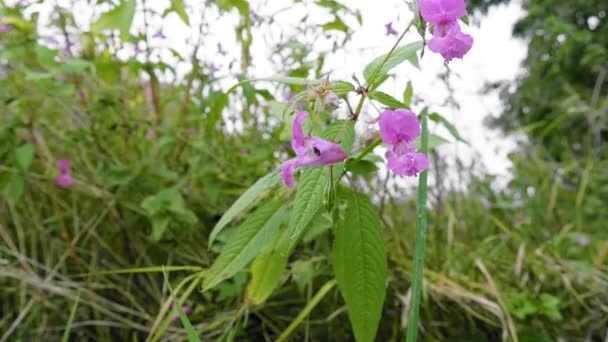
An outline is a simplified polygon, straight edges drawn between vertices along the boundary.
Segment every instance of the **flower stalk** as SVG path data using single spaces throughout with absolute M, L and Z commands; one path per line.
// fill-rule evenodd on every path
M 417 327 L 419 315 L 419 310 L 423 281 L 423 273 L 426 235 L 427 217 L 426 207 L 427 189 L 427 175 L 428 171 L 425 170 L 419 174 L 419 180 L 417 202 L 417 220 L 414 265 L 414 271 L 412 279 L 411 297 L 408 317 L 406 342 L 415 342 L 417 338 Z M 428 156 L 428 136 L 427 117 L 425 112 L 421 116 L 421 152 Z

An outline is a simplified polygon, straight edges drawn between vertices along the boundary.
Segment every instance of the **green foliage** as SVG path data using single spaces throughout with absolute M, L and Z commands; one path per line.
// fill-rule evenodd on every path
M 375 207 L 366 195 L 349 190 L 341 189 L 340 198 L 345 200 L 345 209 L 340 219 L 336 222 L 335 239 L 332 255 L 332 262 L 338 285 L 347 305 L 349 316 L 357 341 L 373 341 L 380 321 L 385 294 L 386 272 L 386 253 L 384 247 L 383 235 L 384 230 Z
M 109 11 L 102 14 L 91 26 L 91 31 L 98 34 L 105 30 L 112 29 L 116 29 L 120 31 L 121 39 L 126 40 L 129 36 L 129 31 L 135 14 L 136 4 L 136 0 L 121 0 L 121 2 L 115 7 Z
M 375 83 L 368 85 L 370 89 L 374 89 L 378 87 L 386 77 L 389 71 L 406 61 L 416 64 L 417 58 L 416 54 L 418 50 L 422 49 L 423 44 L 420 40 L 397 48 L 390 56 L 382 66 L 382 63 L 385 59 L 386 55 L 380 56 L 376 58 L 371 62 L 365 66 L 363 73 L 365 80 L 369 82 L 372 76 L 375 75 Z

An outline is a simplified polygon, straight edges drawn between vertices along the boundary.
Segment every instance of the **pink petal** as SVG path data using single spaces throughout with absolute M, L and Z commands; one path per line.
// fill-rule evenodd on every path
M 388 159 L 387 163 L 387 167 L 397 175 L 416 176 L 420 172 L 424 171 L 428 168 L 429 164 L 428 160 L 424 154 L 420 153 L 407 153 L 403 155 L 399 155 L 392 153 Z
M 56 177 L 56 184 L 61 187 L 65 188 L 69 187 L 73 184 L 73 180 L 70 174 L 68 173 L 62 173 Z
M 57 167 L 62 171 L 67 171 L 70 167 L 70 161 L 66 159 L 62 159 L 57 162 Z
M 343 149 L 337 144 L 318 137 L 311 136 L 306 138 L 305 144 L 306 150 L 306 155 L 304 159 L 302 157 L 301 166 L 315 166 L 328 165 L 344 161 L 347 156 Z
M 294 181 L 293 174 L 295 170 L 296 167 L 299 166 L 299 160 L 298 158 L 294 158 L 283 163 L 281 167 L 281 177 L 282 177 L 285 184 L 288 188 L 292 188 L 294 185 Z
M 471 49 L 473 42 L 472 36 L 461 32 L 459 24 L 455 21 L 445 25 L 437 26 L 432 38 L 428 43 L 429 50 L 441 54 L 447 63 L 454 58 L 461 58 Z
M 412 111 L 403 109 L 392 111 L 385 111 L 381 113 L 379 118 L 380 134 L 383 141 L 387 144 L 393 145 L 402 141 L 411 142 L 420 135 L 420 125 L 416 115 Z
M 304 147 L 303 149 L 304 141 L 304 135 L 302 129 L 302 123 L 309 114 L 305 111 L 301 111 L 296 117 L 293 124 L 292 132 L 293 136 L 292 147 L 296 152 L 299 156 L 300 154 L 304 153 Z
M 426 22 L 438 25 L 453 21 L 454 21 L 465 15 L 466 11 L 466 6 L 464 0 L 420 0 L 419 5 L 421 15 Z

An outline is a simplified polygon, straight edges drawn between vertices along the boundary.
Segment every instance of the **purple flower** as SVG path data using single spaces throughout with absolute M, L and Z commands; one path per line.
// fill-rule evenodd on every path
M 421 0 L 419 5 L 421 16 L 429 23 L 435 25 L 433 36 L 428 45 L 431 51 L 441 54 L 447 63 L 454 58 L 461 58 L 471 49 L 473 42 L 472 36 L 461 32 L 458 22 L 459 18 L 465 15 L 466 9 L 464 0 Z
M 247 155 L 249 154 L 249 150 L 247 149 L 240 149 L 239 152 L 239 154 L 245 156 L 243 155 Z
M 461 32 L 460 27 L 457 21 L 455 21 L 442 25 L 436 26 L 433 36 L 428 42 L 428 46 L 431 51 L 441 54 L 447 63 L 454 58 L 461 58 L 471 49 L 473 42 L 472 36 Z
M 153 38 L 163 39 L 163 40 L 167 38 L 167 36 L 163 33 L 162 29 L 158 30 L 152 37 Z
M 65 159 L 57 161 L 57 166 L 60 170 L 60 174 L 56 177 L 56 184 L 64 188 L 70 187 L 73 183 L 73 179 L 69 172 L 70 165 L 70 161 L 66 159 Z
M 13 26 L 8 24 L 0 24 L 0 33 L 7 33 L 12 31 L 13 30 Z
M 397 35 L 398 33 L 392 26 L 392 22 L 387 22 L 389 23 L 385 24 L 386 33 L 384 34 L 387 36 L 393 35 Z
M 295 95 L 291 92 L 289 92 L 285 95 L 284 99 L 287 101 L 290 101 L 294 96 Z
M 135 43 L 134 48 L 134 52 L 136 53 L 140 53 L 144 51 L 144 49 L 140 46 L 140 42 L 139 41 Z
M 185 305 L 182 306 L 182 311 L 187 315 L 191 313 L 192 311 L 192 310 L 189 306 Z M 172 322 L 177 322 L 175 321 L 179 320 L 179 314 L 177 313 L 172 316 Z M 175 307 L 174 306 L 172 303 L 171 308 Z
M 215 64 L 211 64 L 209 67 L 209 73 L 211 76 L 215 76 L 215 73 L 219 71 L 219 69 Z
M 397 175 L 416 176 L 418 173 L 427 169 L 429 165 L 427 158 L 424 154 L 416 152 L 414 141 L 420 134 L 420 126 L 417 116 L 411 111 L 403 109 L 399 109 L 394 111 L 385 111 L 381 113 L 379 118 L 380 134 L 381 138 L 389 147 L 385 156 L 387 159 L 387 167 Z
M 217 45 L 217 53 L 223 56 L 224 56 L 228 53 L 223 49 L 222 43 L 221 45 L 221 42 L 218 42 Z
M 155 137 L 155 130 L 152 128 L 148 128 L 145 135 L 146 140 L 153 140 Z
M 296 157 L 283 163 L 281 167 L 281 175 L 286 186 L 290 188 L 294 185 L 293 173 L 297 167 L 311 167 L 334 164 L 345 160 L 347 156 L 343 149 L 339 145 L 321 138 L 313 136 L 304 136 L 302 129 L 302 123 L 309 114 L 303 110 L 296 116 L 293 126 L 293 136 L 292 147 L 296 153 Z

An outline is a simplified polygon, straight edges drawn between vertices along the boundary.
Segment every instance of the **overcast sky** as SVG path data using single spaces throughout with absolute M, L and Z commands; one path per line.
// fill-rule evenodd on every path
M 513 80 L 520 70 L 520 64 L 526 53 L 526 42 L 512 38 L 511 33 L 514 22 L 524 14 L 516 0 L 509 5 L 494 6 L 480 21 L 480 26 L 463 27 L 463 31 L 474 36 L 473 49 L 461 60 L 453 60 L 449 65 L 453 75 L 450 79 L 454 100 L 460 105 L 459 109 L 447 104 L 448 89 L 436 76 L 446 68 L 441 57 L 427 50 L 421 62 L 420 70 L 405 64 L 396 69 L 396 77 L 383 85 L 381 90 L 400 98 L 409 79 L 413 82 L 415 96 L 424 100 L 412 109 L 417 112 L 425 105 L 451 120 L 472 146 L 456 143 L 442 146 L 440 150 L 446 158 L 458 157 L 467 162 L 474 160 L 482 162 L 487 171 L 507 177 L 509 164 L 506 154 L 514 147 L 514 139 L 484 128 L 483 119 L 489 115 L 498 115 L 501 110 L 501 103 L 496 93 L 484 95 L 479 91 L 487 81 Z M 352 74 L 361 75 L 361 70 L 373 58 L 387 52 L 395 41 L 395 36 L 385 36 L 384 24 L 391 21 L 397 30 L 403 30 L 413 17 L 403 0 L 375 0 L 371 1 L 343 0 L 344 4 L 360 10 L 363 15 L 363 24 L 360 28 L 356 21 L 346 22 L 356 29 L 351 40 L 344 49 L 327 56 L 324 71 L 331 71 L 332 79 L 350 79 Z M 240 49 L 234 38 L 234 30 L 239 20 L 237 14 L 226 16 L 207 12 L 201 17 L 200 0 L 186 0 L 190 16 L 191 28 L 186 26 L 175 14 L 171 14 L 161 21 L 153 21 L 150 34 L 162 28 L 168 39 L 152 41 L 153 45 L 172 48 L 186 56 L 192 51 L 198 25 L 203 20 L 209 24 L 209 31 L 204 38 L 206 49 L 200 53 L 220 66 L 220 75 L 231 74 L 227 67 L 229 57 L 223 58 L 218 56 L 215 49 L 215 43 L 221 41 L 229 56 L 238 56 Z M 320 24 L 333 19 L 308 0 L 287 9 L 285 0 L 251 0 L 251 8 L 263 17 L 284 8 L 279 15 L 275 15 L 272 27 L 263 26 L 255 32 L 252 49 L 253 59 L 252 77 L 274 76 L 276 72 L 269 60 L 271 48 L 267 42 L 279 34 L 294 31 L 294 24 L 304 14 L 308 14 Z M 74 8 L 77 23 L 81 30 L 88 30 L 91 20 L 99 15 L 87 1 L 76 1 Z M 31 8 L 41 12 L 40 25 L 44 27 L 55 3 L 68 7 L 73 2 L 68 0 L 52 0 Z M 169 0 L 150 0 L 146 2 L 160 11 L 168 7 Z M 131 33 L 137 33 L 143 26 L 143 17 L 139 12 L 135 18 Z M 314 49 L 327 50 L 331 45 L 331 39 L 321 39 L 315 43 Z M 413 32 L 404 38 L 405 43 L 418 40 L 417 33 Z M 378 114 L 374 108 L 366 107 L 365 111 L 369 118 Z M 446 131 L 432 127 L 435 132 L 445 137 L 449 137 Z M 186 71 L 187 65 L 181 65 L 179 70 Z M 124 50 L 125 57 L 131 52 Z M 165 54 L 170 56 L 167 48 Z

